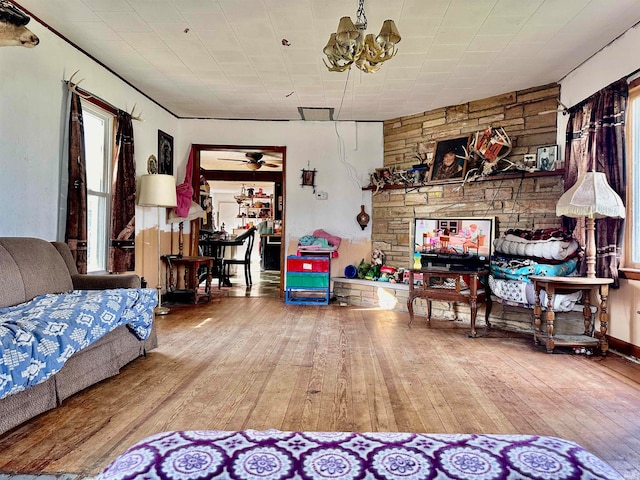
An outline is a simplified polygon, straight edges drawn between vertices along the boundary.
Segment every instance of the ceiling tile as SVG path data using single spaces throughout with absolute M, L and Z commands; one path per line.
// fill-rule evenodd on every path
M 557 81 L 616 37 L 640 21 L 640 0 L 366 0 L 367 33 L 377 33 L 385 17 L 394 19 L 402 37 L 397 54 L 372 75 L 354 68 L 349 72 L 329 72 L 323 63 L 322 49 L 343 14 L 355 19 L 358 0 L 141 0 L 17 0 L 20 5 L 162 105 L 179 115 L 188 117 L 300 119 L 296 108 L 305 104 L 339 107 L 342 101 L 341 119 L 381 120 Z M 284 37 L 290 45 L 281 45 Z
M 468 52 L 498 52 L 504 49 L 512 39 L 512 35 L 477 35 L 468 46 Z
M 438 29 L 433 41 L 433 45 L 459 45 L 457 44 L 465 45 L 469 44 L 477 32 L 477 27 L 461 26 L 443 26 Z
M 82 2 L 95 12 L 132 12 L 133 10 L 130 4 L 127 0 L 82 0 Z
M 141 17 L 134 13 L 126 12 L 99 12 L 98 16 L 116 32 L 144 32 L 152 30 L 144 21 Z

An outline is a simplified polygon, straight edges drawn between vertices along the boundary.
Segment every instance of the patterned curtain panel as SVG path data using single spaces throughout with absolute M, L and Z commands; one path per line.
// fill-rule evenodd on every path
M 87 273 L 87 201 L 86 178 L 86 164 L 84 146 L 84 135 L 81 99 L 76 93 L 72 93 L 69 121 L 69 153 L 68 176 L 67 215 L 65 239 L 75 260 L 79 273 Z
M 111 224 L 111 240 L 109 252 L 109 271 L 114 272 L 134 271 L 135 267 L 135 210 L 136 182 L 134 152 L 133 125 L 131 115 L 124 111 L 118 111 L 117 124 L 116 145 L 112 189 Z
M 622 199 L 626 198 L 626 188 L 624 180 L 625 164 L 625 118 L 627 106 L 628 88 L 626 79 L 620 79 L 569 110 L 570 116 L 567 128 L 567 137 L 565 153 L 565 168 L 564 185 L 565 191 L 575 184 L 579 175 L 593 169 L 599 172 L 604 172 L 611 187 L 619 194 Z M 614 287 L 618 287 L 618 274 L 623 236 L 624 219 L 605 218 L 596 220 L 596 276 L 614 279 Z M 581 245 L 585 245 L 585 219 L 575 219 L 564 217 L 564 226 L 572 232 Z M 586 264 L 582 261 L 581 274 L 586 275 Z

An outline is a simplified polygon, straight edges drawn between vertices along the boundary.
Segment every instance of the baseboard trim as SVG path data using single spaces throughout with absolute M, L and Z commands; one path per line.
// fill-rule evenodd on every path
M 608 339 L 610 348 L 615 350 L 619 353 L 624 355 L 631 356 L 636 358 L 640 358 L 640 347 L 632 344 L 628 342 L 609 336 Z

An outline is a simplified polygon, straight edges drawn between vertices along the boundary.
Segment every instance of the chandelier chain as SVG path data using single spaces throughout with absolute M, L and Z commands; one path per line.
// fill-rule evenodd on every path
M 364 8 L 364 0 L 359 0 L 359 6 L 357 12 L 356 25 L 363 30 L 367 30 L 367 20 Z M 362 25 L 361 27 L 359 26 Z

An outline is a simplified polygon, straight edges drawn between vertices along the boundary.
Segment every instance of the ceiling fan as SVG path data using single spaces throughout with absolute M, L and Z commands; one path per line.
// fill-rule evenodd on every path
M 247 167 L 252 170 L 259 170 L 262 166 L 274 168 L 279 168 L 281 165 L 266 162 L 263 158 L 264 154 L 261 152 L 246 152 L 245 155 L 246 159 L 219 158 L 219 160 L 241 162 L 245 163 Z

